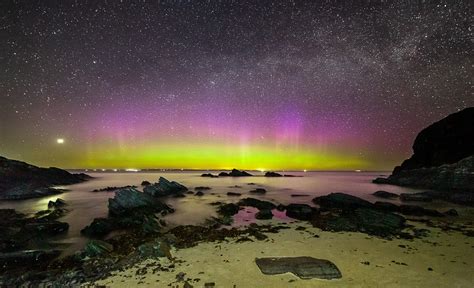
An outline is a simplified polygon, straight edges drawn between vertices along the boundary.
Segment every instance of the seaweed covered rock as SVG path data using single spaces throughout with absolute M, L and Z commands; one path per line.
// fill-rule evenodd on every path
M 316 212 L 316 209 L 306 204 L 290 204 L 286 206 L 286 214 L 288 217 L 300 220 L 310 220 L 315 212 Z
M 389 213 L 365 208 L 359 208 L 349 212 L 347 211 L 339 215 L 330 214 L 323 217 L 318 218 L 312 222 L 314 226 L 327 231 L 356 231 L 383 237 L 388 237 L 399 234 L 405 227 L 405 217 L 393 213 Z
M 255 218 L 261 220 L 265 220 L 272 219 L 273 217 L 272 211 L 269 209 L 264 209 L 260 210 L 255 214 Z

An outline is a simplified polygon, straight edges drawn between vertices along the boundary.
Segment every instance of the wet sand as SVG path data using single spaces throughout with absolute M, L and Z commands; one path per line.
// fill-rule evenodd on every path
M 174 263 L 164 257 L 157 260 L 148 259 L 131 268 L 121 272 L 114 272 L 112 277 L 94 283 L 111 287 L 184 287 L 184 282 L 176 281 L 176 275 L 181 272 L 185 273 L 184 279 L 191 279 L 187 282 L 195 287 L 205 287 L 205 283 L 215 283 L 215 287 L 452 287 L 471 287 L 474 282 L 474 238 L 466 236 L 459 232 L 453 231 L 446 232 L 417 223 L 408 222 L 420 228 L 425 228 L 431 231 L 429 236 L 421 239 L 408 240 L 402 239 L 387 240 L 360 233 L 345 232 L 341 233 L 324 232 L 304 222 L 284 223 L 292 229 L 283 229 L 277 234 L 266 233 L 269 239 L 262 241 L 236 243 L 236 239 L 231 239 L 227 242 L 202 243 L 192 248 L 173 250 Z M 278 275 L 263 275 L 255 263 L 255 258 L 273 256 L 308 256 L 329 260 L 336 264 L 342 273 L 342 278 L 337 280 L 323 280 L 315 279 L 303 280 L 290 273 Z M 152 271 L 158 266 L 171 267 L 168 271 Z M 277 224 L 276 220 L 260 222 Z M 295 230 L 303 226 L 306 230 Z

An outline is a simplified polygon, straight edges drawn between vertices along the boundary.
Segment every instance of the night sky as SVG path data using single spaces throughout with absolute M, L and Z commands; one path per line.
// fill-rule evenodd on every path
M 474 105 L 472 84 L 474 63 L 473 10 L 469 1 L 425 1 L 431 4 L 416 4 L 423 1 L 382 1 L 240 1 L 174 1 L 2 1 L 0 6 L 0 155 L 29 162 L 38 165 L 71 168 L 163 168 L 324 169 L 390 169 L 411 154 L 413 139 L 421 129 L 449 114 Z

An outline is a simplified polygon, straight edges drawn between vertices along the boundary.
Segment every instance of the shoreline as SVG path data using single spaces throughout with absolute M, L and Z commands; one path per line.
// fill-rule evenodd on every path
M 472 238 L 455 231 L 444 231 L 415 222 L 408 223 L 430 231 L 429 236 L 412 240 L 400 239 L 388 240 L 357 232 L 328 232 L 312 227 L 309 223 L 298 221 L 291 223 L 284 223 L 291 229 L 284 229 L 276 233 L 264 233 L 269 239 L 262 241 L 249 241 L 237 243 L 235 238 L 220 242 L 202 242 L 193 247 L 180 249 L 172 248 L 172 261 L 165 258 L 147 259 L 123 271 L 114 271 L 110 277 L 89 284 L 121 287 L 141 285 L 148 287 L 159 285 L 175 287 L 193 287 L 183 285 L 187 282 L 176 280 L 182 278 L 195 287 L 206 287 L 204 283 L 215 283 L 215 287 L 380 287 L 470 287 L 474 281 L 474 275 L 465 272 L 474 265 L 473 253 L 474 245 Z M 332 261 L 341 270 L 342 278 L 335 280 L 307 279 L 303 280 L 290 273 L 275 275 L 264 275 L 255 264 L 255 257 L 308 256 Z M 271 223 L 278 224 L 277 220 Z

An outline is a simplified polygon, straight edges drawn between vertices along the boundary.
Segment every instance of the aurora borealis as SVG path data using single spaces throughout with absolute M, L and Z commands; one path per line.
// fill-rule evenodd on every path
M 474 104 L 472 89 L 473 59 L 472 5 L 467 1 L 388 1 L 214 1 L 171 1 L 6 1 L 1 4 L 0 31 L 2 38 L 0 45 L 0 155 L 41 165 L 69 168 L 113 168 L 278 169 L 369 170 L 390 169 L 411 153 L 411 143 L 421 129 L 449 114 Z

